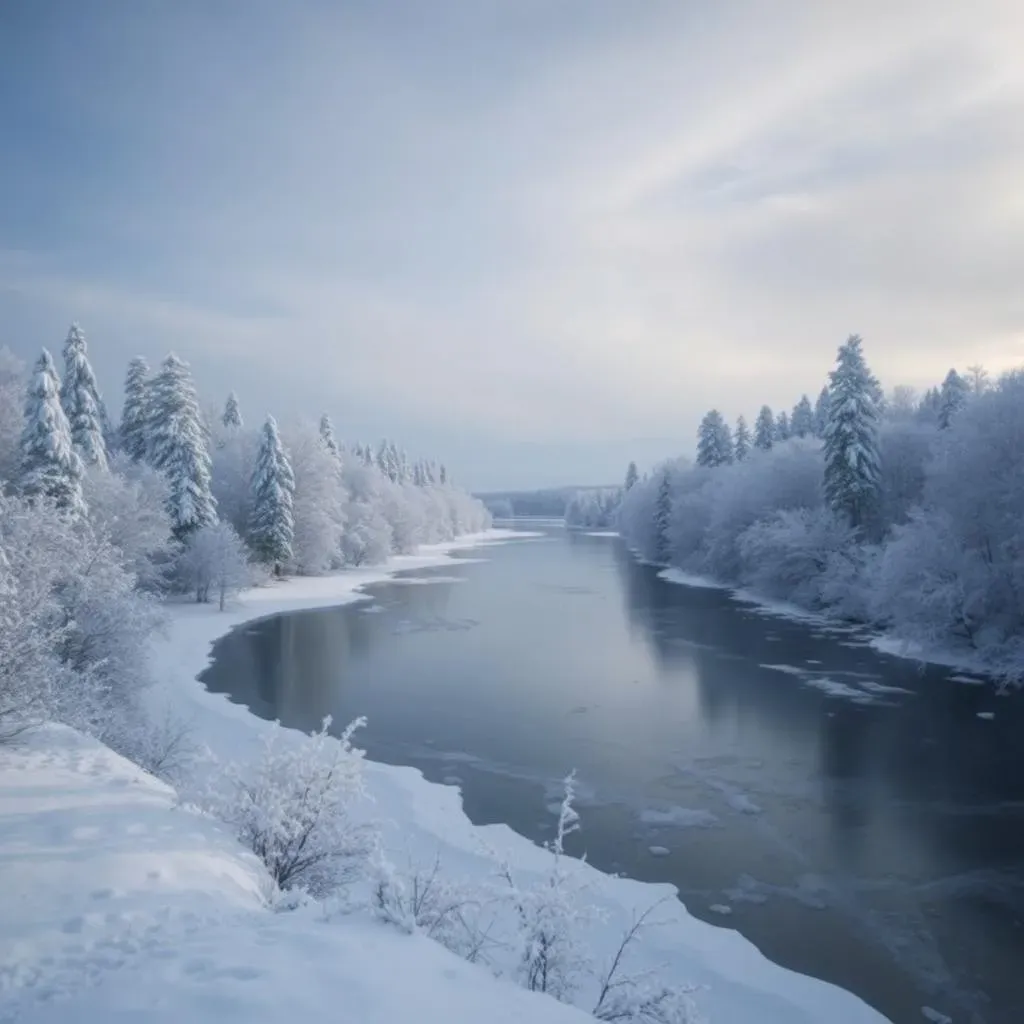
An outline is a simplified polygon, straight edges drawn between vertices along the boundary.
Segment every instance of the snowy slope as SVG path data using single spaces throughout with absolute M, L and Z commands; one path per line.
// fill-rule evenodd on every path
M 11 922 L 0 923 L 0 999 L 11 1002 L 20 986 L 33 995 L 53 989 L 66 995 L 50 1009 L 34 1004 L 18 1021 L 103 1020 L 284 1021 L 304 1012 L 310 1020 L 464 1023 L 527 1020 L 548 1024 L 593 1018 L 500 982 L 423 938 L 403 936 L 365 917 L 335 917 L 328 923 L 310 908 L 278 915 L 261 908 L 262 871 L 213 822 L 173 808 L 173 792 L 97 746 L 50 729 L 23 752 L 4 751 L 0 771 L 0 857 L 16 891 L 26 894 Z M 737 932 L 698 921 L 675 898 L 666 899 L 636 952 L 634 968 L 650 968 L 665 982 L 698 985 L 696 1002 L 710 1024 L 881 1024 L 886 1019 L 849 992 L 775 966 Z M 211 642 L 235 624 L 266 615 L 360 599 L 355 588 L 387 575 L 378 569 L 279 583 L 247 593 L 243 604 L 225 613 L 190 605 L 174 607 L 166 634 L 154 642 L 155 699 L 191 720 L 196 739 L 224 758 L 249 757 L 263 731 L 275 727 L 200 685 L 195 677 L 206 666 Z M 474 827 L 463 813 L 458 788 L 429 784 L 415 769 L 368 764 L 366 816 L 379 825 L 385 847 L 395 864 L 430 865 L 438 856 L 448 877 L 480 884 L 493 882 L 498 864 L 507 861 L 521 884 L 540 879 L 550 867 L 550 855 L 504 826 Z M 603 875 L 580 861 L 570 867 L 598 913 L 583 937 L 598 961 L 607 960 L 636 916 L 676 890 Z M 448 546 L 391 562 L 391 570 L 446 563 Z
M 497 1024 L 571 1024 L 589 1019 L 578 1011 L 496 979 L 424 937 L 406 935 L 364 916 L 328 920 L 312 907 L 277 913 L 265 909 L 266 879 L 259 864 L 209 819 L 175 806 L 175 792 L 99 744 L 62 727 L 47 727 L 0 751 L 0 858 L 5 894 L 0 933 L 0 1020 L 31 1024 L 74 1021 L 83 1024 L 135 1021 L 202 1024 L 280 1024 L 297 1020 L 338 1024 L 408 1024 L 488 1021 Z

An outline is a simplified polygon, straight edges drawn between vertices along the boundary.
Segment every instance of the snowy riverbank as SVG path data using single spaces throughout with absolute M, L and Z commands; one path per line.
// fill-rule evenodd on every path
M 556 1024 L 589 1018 L 550 999 L 514 988 L 420 936 L 407 936 L 362 914 L 326 915 L 317 907 L 276 914 L 263 909 L 266 880 L 261 867 L 216 824 L 175 805 L 174 792 L 94 742 L 51 727 L 0 753 L 0 857 L 8 867 L 8 890 L 19 893 L 18 909 L 0 927 L 0 1017 L 28 1022 L 116 1020 L 277 1022 L 296 1018 L 375 1024 L 445 1020 L 454 1024 L 483 1020 Z M 636 948 L 635 968 L 651 967 L 663 981 L 698 985 L 696 1002 L 710 1024 L 879 1024 L 885 1019 L 848 992 L 771 964 L 740 934 L 692 919 L 680 902 L 670 898 L 657 910 L 658 927 L 650 929 Z M 279 583 L 245 593 L 240 604 L 222 614 L 202 606 L 172 605 L 167 632 L 153 644 L 154 699 L 190 720 L 196 739 L 222 758 L 246 757 L 259 737 L 274 726 L 202 687 L 195 677 L 207 665 L 211 643 L 231 627 L 268 615 L 359 600 L 358 588 L 400 570 L 446 564 L 453 548 L 481 547 L 523 535 L 493 531 L 371 569 Z M 457 788 L 427 783 L 417 770 L 368 763 L 369 815 L 378 824 L 387 853 L 397 865 L 441 863 L 446 876 L 483 884 L 506 861 L 519 879 L 541 879 L 550 865 L 550 854 L 502 826 L 474 827 L 463 813 Z M 674 889 L 605 876 L 579 861 L 568 866 L 594 910 L 585 938 L 599 959 L 609 958 L 634 918 Z

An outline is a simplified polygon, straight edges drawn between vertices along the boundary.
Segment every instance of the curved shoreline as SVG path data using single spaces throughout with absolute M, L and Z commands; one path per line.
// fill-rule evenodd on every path
M 817 1024 L 825 1019 L 836 1024 L 884 1024 L 886 1018 L 849 991 L 774 964 L 737 931 L 699 921 L 688 913 L 674 886 L 636 881 L 604 874 L 579 861 L 572 863 L 606 920 L 600 930 L 599 954 L 613 948 L 634 915 L 668 895 L 674 898 L 664 906 L 666 923 L 644 939 L 640 959 L 671 981 L 692 982 L 704 988 L 698 1003 L 712 1024 L 744 1024 L 755 1020 L 769 1024 Z M 531 536 L 517 531 L 493 530 L 394 559 L 382 566 L 319 577 L 290 580 L 246 592 L 243 601 L 222 614 L 206 606 L 170 604 L 166 633 L 153 642 L 152 656 L 155 684 L 151 697 L 191 722 L 197 740 L 225 759 L 246 758 L 271 724 L 221 694 L 208 692 L 197 677 L 209 665 L 212 644 L 232 629 L 255 620 L 295 611 L 334 607 L 369 598 L 361 590 L 369 584 L 386 581 L 399 572 L 453 563 L 450 553 Z M 418 769 L 367 761 L 367 782 L 376 813 L 388 819 L 388 839 L 394 846 L 432 858 L 439 853 L 450 874 L 483 880 L 492 876 L 497 862 L 508 861 L 519 874 L 541 874 L 549 863 L 549 853 L 504 825 L 476 826 L 464 815 L 459 788 L 428 782 Z

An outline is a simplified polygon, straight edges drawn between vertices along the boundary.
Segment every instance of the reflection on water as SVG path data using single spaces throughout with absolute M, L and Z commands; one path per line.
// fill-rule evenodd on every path
M 721 591 L 667 585 L 613 540 L 549 530 L 544 541 L 525 540 L 487 550 L 487 560 L 416 573 L 431 584 L 371 587 L 368 603 L 267 619 L 235 632 L 218 644 L 206 684 L 246 703 L 258 714 L 309 730 L 330 713 L 338 724 L 367 714 L 366 746 L 374 759 L 418 765 L 430 779 L 461 784 L 467 811 L 476 822 L 504 821 L 535 840 L 550 835 L 560 779 L 572 766 L 579 772 L 586 853 L 598 867 L 678 885 L 692 913 L 742 930 L 774 960 L 852 988 L 897 1021 L 918 1021 L 924 1003 L 960 1019 L 997 1024 L 1024 1021 L 1024 982 L 1019 978 L 1024 935 L 1024 702 L 871 652 L 857 632 L 765 617 Z

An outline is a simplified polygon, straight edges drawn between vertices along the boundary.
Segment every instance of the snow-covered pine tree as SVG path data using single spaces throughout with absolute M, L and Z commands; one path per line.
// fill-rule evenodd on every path
M 950 369 L 941 386 L 939 394 L 937 418 L 940 429 L 948 429 L 956 416 L 966 403 L 968 398 L 970 387 L 967 381 L 954 369 Z
M 74 515 L 83 515 L 85 511 L 81 485 L 83 466 L 71 440 L 70 428 L 59 398 L 60 383 L 50 354 L 45 348 L 34 366 L 26 397 L 24 424 L 20 442 L 20 488 L 29 497 L 42 496 L 52 499 L 58 507 Z
M 227 397 L 224 410 L 221 419 L 222 426 L 229 430 L 240 430 L 243 426 L 243 422 L 237 397 L 234 391 L 231 391 Z
M 773 446 L 775 438 L 775 420 L 771 408 L 763 404 L 755 421 L 754 434 L 754 447 L 763 450 L 770 450 Z
M 743 461 L 748 457 L 752 443 L 751 434 L 744 416 L 742 414 L 738 416 L 733 437 L 734 451 L 734 457 L 736 461 Z
M 333 425 L 328 413 L 321 414 L 319 425 L 319 432 L 321 443 L 325 449 L 331 453 L 336 458 L 340 458 L 340 450 L 334 434 Z M 360 455 L 358 445 L 355 454 Z
M 150 387 L 147 412 L 148 459 L 153 466 L 164 473 L 170 486 L 167 508 L 175 537 L 183 542 L 192 531 L 217 522 L 216 503 L 211 491 L 211 462 L 207 438 L 189 368 L 173 352 L 163 362 Z
M 635 461 L 631 461 L 627 468 L 625 479 L 625 490 L 628 491 L 638 482 L 639 476 L 637 467 Z
M 108 467 L 108 458 L 101 414 L 101 401 L 94 373 L 88 360 L 85 337 L 77 323 L 72 323 L 63 348 L 65 370 L 60 392 L 60 401 L 69 425 L 73 445 L 85 464 L 105 471 Z
M 374 464 L 374 458 L 371 446 L 368 444 L 363 444 L 362 449 L 361 460 L 363 465 L 368 468 L 372 467 Z
M 862 338 L 852 334 L 838 351 L 836 368 L 830 372 L 829 413 L 824 442 L 824 489 L 828 503 L 835 512 L 847 518 L 854 528 L 864 525 L 876 500 L 880 477 L 880 463 L 878 443 L 878 413 L 875 400 L 877 382 L 867 367 L 862 350 Z
M 826 386 L 821 389 L 814 406 L 814 435 L 820 438 L 824 438 L 828 420 L 829 400 L 829 388 Z
M 672 483 L 670 469 L 666 466 L 662 472 L 655 505 L 654 520 L 655 559 L 659 564 L 668 565 L 670 560 L 671 552 L 671 539 L 670 534 L 672 503 L 671 487 Z
M 146 459 L 148 451 L 147 435 L 149 412 L 148 408 L 149 396 L 149 366 L 143 357 L 135 357 L 130 361 L 125 380 L 125 394 L 120 427 L 120 442 L 123 450 L 133 461 L 140 462 Z
M 248 541 L 256 556 L 262 563 L 273 566 L 275 575 L 280 575 L 284 563 L 291 559 L 294 536 L 293 504 L 295 481 L 291 466 L 280 440 L 276 422 L 269 414 L 261 432 L 261 438 L 252 477 L 250 516 Z
M 731 433 L 719 410 L 711 410 L 704 416 L 698 429 L 697 464 L 706 467 L 715 467 L 731 463 L 734 455 Z
M 796 404 L 793 409 L 789 425 L 791 436 L 803 438 L 815 434 L 814 411 L 808 397 L 805 393 Z
M 791 429 L 788 414 L 783 410 L 778 415 L 775 422 L 775 441 L 782 442 L 788 440 L 791 435 Z
M 446 486 L 449 482 L 447 470 L 445 465 L 441 463 L 439 470 L 439 482 L 442 486 Z

